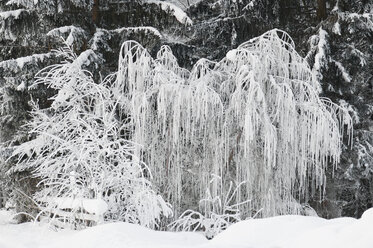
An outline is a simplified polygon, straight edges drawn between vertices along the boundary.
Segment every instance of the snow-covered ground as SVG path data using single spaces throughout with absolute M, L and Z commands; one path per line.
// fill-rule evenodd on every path
M 199 233 L 176 233 L 155 231 L 135 225 L 126 223 L 116 223 L 106 224 L 86 229 L 82 231 L 62 230 L 57 232 L 40 223 L 12 224 L 10 212 L 0 210 L 0 248 L 104 248 L 108 247 L 113 248 L 121 247 L 130 248 L 199 248 L 244 248 L 309 248 L 373 248 L 373 243 L 373 208 L 364 213 L 362 219 L 342 218 L 327 220 L 316 217 L 294 216 L 282 216 L 270 218 L 243 221 L 232 226 L 211 240 L 207 240 Z

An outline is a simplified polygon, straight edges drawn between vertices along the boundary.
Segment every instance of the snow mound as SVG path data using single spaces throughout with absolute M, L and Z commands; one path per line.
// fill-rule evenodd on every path
M 60 248 L 68 247 L 85 248 L 102 248 L 106 247 L 121 248 L 126 248 L 139 247 L 144 248 L 148 247 L 151 248 L 170 247 L 168 248 L 177 247 L 192 247 L 197 245 L 206 244 L 207 240 L 200 234 L 192 233 L 179 233 L 155 231 L 147 228 L 132 224 L 126 223 L 112 223 L 93 227 L 76 233 L 69 239 L 65 242 L 51 247 Z
M 373 208 L 369 208 L 371 209 L 366 210 L 363 214 L 361 218 L 362 220 L 367 221 L 371 221 L 373 224 Z
M 9 224 L 10 212 L 0 210 L 0 247 L 35 248 L 104 248 L 108 247 L 119 248 L 184 248 L 188 247 L 199 248 L 317 248 L 373 248 L 373 209 L 366 210 L 361 219 L 347 218 L 340 218 L 328 220 L 317 217 L 297 216 L 279 216 L 270 218 L 246 220 L 233 225 L 210 241 L 206 240 L 201 234 L 181 232 L 176 233 L 156 231 L 137 225 L 122 222 L 106 224 L 88 228 L 82 231 L 61 230 L 57 232 L 47 228 L 46 224 L 30 223 L 15 225 Z M 22 233 L 21 240 L 18 234 Z
M 10 211 L 2 210 L 0 210 L 0 225 L 8 224 L 12 222 L 13 216 Z
M 231 226 L 212 240 L 212 243 L 222 245 L 234 245 L 238 246 L 243 245 L 255 247 L 259 247 L 274 246 L 283 240 L 286 240 L 299 235 L 312 229 L 325 224 L 327 221 L 324 219 L 316 217 L 296 216 L 278 216 L 278 217 L 259 219 L 253 219 L 240 222 Z
M 271 247 L 282 248 L 313 248 L 317 247 L 338 248 L 369 248 L 373 247 L 373 238 L 372 234 L 373 226 L 373 208 L 365 212 L 362 218 L 358 220 L 353 218 L 340 218 L 328 220 L 317 217 L 301 216 L 281 216 L 263 219 L 254 219 L 241 222 L 233 225 L 213 239 L 210 244 L 215 245 L 212 247 L 244 247 L 267 248 Z

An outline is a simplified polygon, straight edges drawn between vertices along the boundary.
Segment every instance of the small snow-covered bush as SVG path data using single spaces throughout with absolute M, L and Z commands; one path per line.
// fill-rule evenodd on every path
M 40 178 L 39 186 L 40 190 L 35 194 L 35 199 L 41 206 L 41 214 L 76 226 L 91 224 L 77 217 L 88 213 L 97 215 L 96 223 L 106 220 L 126 221 L 140 224 L 149 227 L 154 227 L 162 214 L 167 215 L 172 214 L 169 205 L 158 195 L 153 191 L 149 179 L 151 175 L 148 167 L 137 158 L 134 154 L 135 145 L 124 138 L 124 134 L 128 131 L 126 125 L 118 121 L 117 114 L 117 104 L 114 100 L 109 89 L 110 77 L 98 84 L 94 82 L 91 74 L 80 67 L 86 63 L 82 61 L 89 58 L 83 53 L 78 57 L 68 47 L 58 52 L 67 59 L 64 63 L 48 67 L 38 73 L 34 88 L 38 84 L 43 84 L 57 91 L 56 95 L 52 98 L 53 102 L 50 108 L 41 109 L 36 102 L 32 102 L 32 120 L 28 125 L 31 134 L 34 138 L 16 148 L 12 155 L 19 158 L 16 170 L 33 170 L 34 176 Z M 67 209 L 71 214 L 59 212 Z
M 218 195 L 213 198 L 209 189 L 206 190 L 206 198 L 201 200 L 199 205 L 200 205 L 201 212 L 191 210 L 187 210 L 176 220 L 169 225 L 170 230 L 183 231 L 203 231 L 207 238 L 212 238 L 232 224 L 241 221 L 242 214 L 240 211 L 240 207 L 249 204 L 251 200 L 246 200 L 236 204 L 235 199 L 240 188 L 246 182 L 242 182 L 233 189 L 233 184 L 231 181 L 226 195 Z M 210 182 L 210 184 L 217 182 L 221 184 L 222 183 L 222 179 L 215 176 Z

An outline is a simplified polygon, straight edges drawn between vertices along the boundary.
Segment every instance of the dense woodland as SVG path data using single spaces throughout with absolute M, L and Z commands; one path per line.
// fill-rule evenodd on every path
M 61 199 L 81 199 L 102 201 L 109 206 L 96 221 L 121 220 L 156 228 L 169 228 L 179 230 L 203 229 L 211 237 L 231 223 L 251 217 L 264 217 L 283 214 L 315 214 L 327 218 L 343 216 L 359 217 L 373 202 L 373 3 L 368 0 L 236 0 L 168 1 L 94 0 L 1 0 L 0 5 L 0 207 L 16 208 L 20 221 L 57 215 L 55 209 L 68 208 L 60 204 Z M 74 225 L 87 225 L 72 218 L 68 222 Z

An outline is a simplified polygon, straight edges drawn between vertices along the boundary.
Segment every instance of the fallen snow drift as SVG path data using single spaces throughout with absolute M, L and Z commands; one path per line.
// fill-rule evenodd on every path
M 188 247 L 215 248 L 237 248 L 241 247 L 254 248 L 305 248 L 309 247 L 332 248 L 373 248 L 373 208 L 364 213 L 361 219 L 347 218 L 342 218 L 327 220 L 317 217 L 293 216 L 280 216 L 271 218 L 247 220 L 233 225 L 210 241 L 206 240 L 200 233 L 176 233 L 155 231 L 136 225 L 125 223 L 114 223 L 97 226 L 81 231 L 64 230 L 57 232 L 50 229 L 45 225 L 40 223 L 10 224 L 10 212 L 0 211 L 0 247 L 32 248 L 37 247 L 60 248 L 64 247 L 73 248 L 103 248 L 107 247 L 116 248 L 163 248 L 167 247 L 172 248 Z

